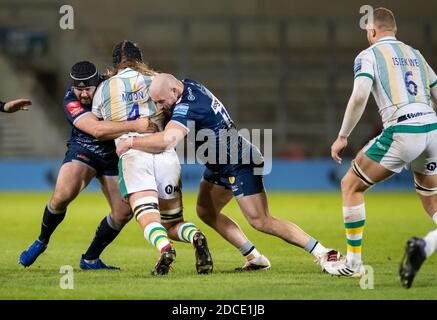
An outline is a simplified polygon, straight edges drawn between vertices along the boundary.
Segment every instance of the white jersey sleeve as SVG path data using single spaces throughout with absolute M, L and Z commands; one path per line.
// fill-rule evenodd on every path
M 100 84 L 97 88 L 94 95 L 93 99 L 92 108 L 92 112 L 97 118 L 102 119 L 103 119 L 102 110 L 102 106 L 103 102 L 102 97 L 102 84 Z
M 369 78 L 373 81 L 375 76 L 374 67 L 375 64 L 374 60 L 374 56 L 371 51 L 365 50 L 364 50 L 355 58 L 354 65 L 354 78 L 361 77 L 359 76 L 364 76 Z
M 433 105 L 433 109 L 437 111 L 437 76 L 433 69 L 430 67 L 428 63 L 427 64 L 427 70 L 429 79 L 430 87 L 430 92 L 431 100 Z
M 437 76 L 433 69 L 430 67 L 428 63 L 427 64 L 428 74 L 430 83 L 430 87 L 431 89 L 436 86 L 437 86 Z

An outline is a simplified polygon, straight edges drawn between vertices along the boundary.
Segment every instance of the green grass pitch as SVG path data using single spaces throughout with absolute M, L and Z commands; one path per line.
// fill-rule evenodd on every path
M 380 193 L 374 192 L 367 195 L 367 217 L 363 246 L 364 261 L 374 269 L 374 288 L 363 290 L 358 279 L 333 277 L 323 274 L 311 255 L 276 238 L 257 232 L 247 224 L 234 201 L 223 210 L 237 221 L 250 239 L 272 261 L 272 270 L 241 274 L 232 272 L 234 268 L 243 265 L 243 260 L 238 251 L 200 221 L 194 213 L 196 193 L 185 193 L 184 198 L 186 219 L 195 222 L 206 234 L 214 261 L 214 274 L 201 276 L 196 274 L 194 264 L 194 252 L 190 245 L 179 242 L 175 243 L 177 255 L 173 271 L 166 277 L 154 278 L 149 275 L 158 257 L 158 252 L 146 243 L 137 224 L 132 220 L 102 255 L 103 261 L 122 267 L 122 271 L 80 271 L 79 266 L 80 256 L 86 249 L 100 220 L 108 211 L 108 207 L 101 193 L 83 193 L 70 205 L 66 218 L 53 235 L 49 247 L 30 268 L 25 269 L 18 264 L 18 255 L 38 236 L 43 209 L 49 197 L 50 193 L 0 193 L 0 299 L 152 299 L 159 300 L 182 299 L 406 299 L 437 299 L 437 257 L 432 257 L 426 261 L 416 279 L 412 289 L 406 290 L 399 285 L 398 268 L 406 240 L 413 235 L 423 236 L 435 226 L 430 218 L 425 215 L 415 193 Z M 269 193 L 270 211 L 277 217 L 293 221 L 326 246 L 338 248 L 344 253 L 345 243 L 341 212 L 341 198 L 339 193 Z M 71 265 L 74 269 L 74 290 L 60 289 L 60 267 L 64 265 Z

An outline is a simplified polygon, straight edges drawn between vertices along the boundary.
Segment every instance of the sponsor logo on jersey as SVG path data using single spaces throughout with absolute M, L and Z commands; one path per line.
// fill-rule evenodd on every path
M 187 114 L 189 106 L 186 104 L 180 104 L 176 105 L 173 111 L 173 116 L 177 115 L 181 116 L 185 116 Z
M 165 192 L 170 195 L 170 194 L 180 192 L 180 187 L 178 186 L 167 185 L 165 188 Z
M 73 101 L 69 103 L 68 103 L 66 107 L 71 116 L 74 117 L 78 116 L 81 113 L 85 111 L 85 110 L 82 106 L 79 101 Z
M 187 89 L 189 94 L 187 98 L 189 101 L 193 101 L 195 100 L 195 96 L 193 95 L 192 90 L 193 89 L 189 88 Z
M 211 107 L 213 110 L 216 115 L 220 110 L 222 106 L 221 102 L 217 99 L 216 100 L 215 96 L 212 102 Z
M 427 166 L 426 166 L 429 171 L 434 171 L 437 167 L 437 163 L 435 162 L 430 162 L 432 163 L 428 163 Z
M 232 184 L 236 183 L 235 182 L 235 177 L 231 176 L 233 177 L 229 177 L 229 182 Z
M 90 161 L 89 157 L 88 157 L 84 154 L 83 153 L 79 153 L 78 155 L 77 153 L 77 158 L 81 159 L 86 162 L 89 162 Z
M 361 59 L 356 59 L 354 66 L 354 74 L 357 74 L 358 71 L 360 71 L 362 66 Z

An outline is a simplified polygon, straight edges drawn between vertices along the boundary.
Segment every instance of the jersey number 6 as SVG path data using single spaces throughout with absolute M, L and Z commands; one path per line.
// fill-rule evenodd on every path
M 405 75 L 404 79 L 407 90 L 411 95 L 416 96 L 417 94 L 417 87 L 418 87 L 416 83 L 412 80 L 409 80 L 407 79 L 413 75 L 412 71 L 407 71 L 405 74 Z

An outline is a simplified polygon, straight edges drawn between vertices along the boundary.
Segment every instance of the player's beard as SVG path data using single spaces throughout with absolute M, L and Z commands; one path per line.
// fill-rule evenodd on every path
M 86 105 L 90 105 L 92 103 L 92 99 L 90 98 L 81 98 L 80 100 L 81 104 Z

